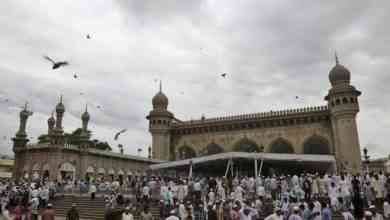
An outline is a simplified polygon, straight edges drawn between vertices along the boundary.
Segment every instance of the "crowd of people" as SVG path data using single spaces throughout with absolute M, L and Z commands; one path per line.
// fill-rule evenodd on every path
M 186 177 L 153 175 L 142 175 L 130 177 L 125 180 L 103 181 L 99 182 L 95 180 L 58 183 L 46 181 L 36 182 L 25 182 L 18 184 L 9 181 L 0 183 L 1 211 L 3 219 L 38 219 L 38 215 L 42 215 L 46 212 L 54 215 L 50 202 L 66 187 L 70 188 L 73 193 L 90 194 L 90 199 L 96 199 L 96 194 L 104 198 L 106 205 L 106 219 L 112 218 L 113 211 L 118 209 L 122 210 L 122 219 L 133 219 L 135 215 L 145 220 L 155 219 L 150 211 L 150 207 L 158 207 L 160 219 L 179 220 L 192 220 L 196 219 L 219 220 L 285 219 L 290 220 L 328 220 L 335 216 L 339 216 L 345 219 L 381 219 L 390 217 L 390 177 L 382 173 L 361 175 L 351 175 L 347 173 L 338 175 L 320 174 L 280 175 L 249 177 L 245 176 L 227 177 L 206 177 L 198 176 L 190 178 Z M 69 211 L 69 220 L 76 220 L 80 217 L 75 204 Z

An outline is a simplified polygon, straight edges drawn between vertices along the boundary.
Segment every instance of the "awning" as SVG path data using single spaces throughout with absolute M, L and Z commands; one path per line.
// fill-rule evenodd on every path
M 75 172 L 76 169 L 75 168 L 71 163 L 67 162 L 66 162 L 62 164 L 60 168 L 60 171 L 69 172 Z
M 0 178 L 12 178 L 12 172 L 1 172 L 0 170 Z
M 37 163 L 33 165 L 32 170 L 33 171 L 39 171 L 40 169 L 40 165 Z
M 89 166 L 86 171 L 86 173 L 94 173 L 95 172 L 94 167 L 90 166 Z
M 249 159 L 253 160 L 255 159 L 267 161 L 279 161 L 302 162 L 308 162 L 331 163 L 335 163 L 335 159 L 333 155 L 295 154 L 266 153 L 258 153 L 236 152 L 226 152 L 228 153 L 223 153 L 193 158 L 189 159 L 181 160 L 150 165 L 149 168 L 152 170 L 171 168 L 189 165 L 191 160 L 193 164 L 199 164 L 214 161 L 220 160 L 239 159 Z
M 103 168 L 99 168 L 98 171 L 99 174 L 105 174 L 105 169 Z
M 118 175 L 124 175 L 124 171 L 122 169 L 118 171 Z
M 112 169 L 109 169 L 108 174 L 110 175 L 114 175 L 115 173 L 114 169 L 110 168 Z
M 50 166 L 47 162 L 47 164 L 43 165 L 42 170 L 45 171 L 49 171 L 50 170 Z
M 134 175 L 133 174 L 132 171 L 127 171 L 127 175 L 130 176 Z

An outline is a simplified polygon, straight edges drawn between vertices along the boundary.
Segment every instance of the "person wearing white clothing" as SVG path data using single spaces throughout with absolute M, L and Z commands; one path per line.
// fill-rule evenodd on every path
M 174 214 L 176 214 L 175 210 L 173 210 L 170 212 L 170 216 L 165 219 L 167 220 L 181 220 Z
M 275 208 L 275 212 L 272 214 L 266 217 L 264 220 L 283 220 L 283 216 L 282 212 L 280 208 Z
M 383 210 L 384 216 L 385 218 L 389 218 L 390 216 L 390 205 L 388 201 L 385 201 L 383 205 Z
M 130 208 L 128 207 L 126 207 L 125 212 L 122 213 L 122 220 L 134 220 L 134 218 L 132 214 L 130 212 Z
M 372 206 L 369 207 L 369 210 L 372 214 L 372 220 L 383 220 L 383 216 L 379 213 L 377 212 L 376 207 L 372 205 Z
M 299 208 L 298 206 L 294 206 L 293 209 L 293 214 L 289 216 L 288 220 L 302 220 L 302 218 L 299 214 L 300 209 Z

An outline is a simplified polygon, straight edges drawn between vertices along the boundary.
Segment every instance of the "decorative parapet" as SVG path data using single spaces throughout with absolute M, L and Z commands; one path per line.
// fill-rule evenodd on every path
M 243 121 L 248 120 L 265 119 L 269 119 L 277 117 L 281 117 L 293 115 L 299 115 L 311 113 L 327 112 L 328 110 L 328 106 L 313 106 L 315 107 L 310 107 L 293 109 L 273 111 L 257 113 L 249 114 L 236 115 L 232 116 L 228 116 L 212 118 L 207 118 L 195 120 L 176 122 L 175 121 L 175 125 L 179 126 L 182 125 L 188 125 L 201 124 L 218 122 L 229 121 Z
M 203 117 L 199 120 L 192 120 L 179 123 L 173 123 L 171 131 L 175 135 L 185 135 L 201 133 L 217 132 L 221 131 L 223 132 L 235 130 L 239 130 L 260 128 L 264 128 L 280 126 L 287 126 L 301 124 L 324 122 L 329 121 L 330 114 L 327 106 L 318 106 L 312 107 L 277 111 L 273 111 L 251 114 L 245 114 L 241 115 L 211 118 L 207 119 Z
M 90 148 L 89 147 L 88 152 L 90 154 L 106 157 L 109 157 L 127 160 L 131 160 L 146 163 L 160 163 L 165 161 L 146 158 L 137 156 L 122 154 L 114 152 L 101 150 Z M 28 144 L 24 150 L 45 150 L 53 147 L 54 146 L 48 143 L 41 143 L 39 144 Z M 70 144 L 66 144 L 59 146 L 60 148 L 72 151 L 81 151 L 79 147 L 75 145 Z

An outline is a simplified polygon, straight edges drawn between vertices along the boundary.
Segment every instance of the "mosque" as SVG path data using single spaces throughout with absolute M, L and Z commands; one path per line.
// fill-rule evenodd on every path
M 241 168 L 246 169 L 252 163 L 243 161 L 255 159 L 264 162 L 264 169 L 271 168 L 274 172 L 297 171 L 307 170 L 316 172 L 341 171 L 359 172 L 361 167 L 361 157 L 356 118 L 359 108 L 358 97 L 362 94 L 350 83 L 351 73 L 347 68 L 340 64 L 336 55 L 336 63 L 329 73 L 330 89 L 324 98 L 325 102 L 323 106 L 316 106 L 297 109 L 289 109 L 278 111 L 273 111 L 223 117 L 207 118 L 203 117 L 197 120 L 183 121 L 177 118 L 168 109 L 169 102 L 167 96 L 161 90 L 152 98 L 153 108 L 147 117 L 149 121 L 149 130 L 152 136 L 152 154 L 155 159 L 174 162 L 151 165 L 152 169 L 156 170 L 185 167 L 190 164 L 198 168 L 202 171 L 209 171 L 211 167 L 222 170 L 226 167 L 227 161 L 234 159 L 237 169 Z
M 104 143 L 92 140 L 88 126 L 90 116 L 87 110 L 81 115 L 81 127 L 69 135 L 63 132 L 62 122 L 65 108 L 61 98 L 56 107 L 56 118 L 52 115 L 48 120 L 48 132 L 35 144 L 29 144 L 26 128 L 27 119 L 32 114 L 25 108 L 20 113 L 20 127 L 14 138 L 13 148 L 15 155 L 14 178 L 39 178 L 43 177 L 51 179 L 77 178 L 81 179 L 90 177 L 110 179 L 118 178 L 123 179 L 135 174 L 149 170 L 160 172 L 171 169 L 177 170 L 190 168 L 200 171 L 211 171 L 221 173 L 228 167 L 237 173 L 253 168 L 252 161 L 256 162 L 255 171 L 258 167 L 258 162 L 262 165 L 258 168 L 267 172 L 300 172 L 304 171 L 325 172 L 345 171 L 356 172 L 361 171 L 361 157 L 356 117 L 359 110 L 358 97 L 362 94 L 350 83 L 351 73 L 347 68 L 340 64 L 336 56 L 336 63 L 329 73 L 330 89 L 324 98 L 325 102 L 323 106 L 315 106 L 297 109 L 290 109 L 247 114 L 224 117 L 207 118 L 203 117 L 197 120 L 184 121 L 177 118 L 168 109 L 169 100 L 161 89 L 152 99 L 153 108 L 146 117 L 149 122 L 149 131 L 152 137 L 152 146 L 149 150 L 149 158 L 134 156 L 111 152 Z

